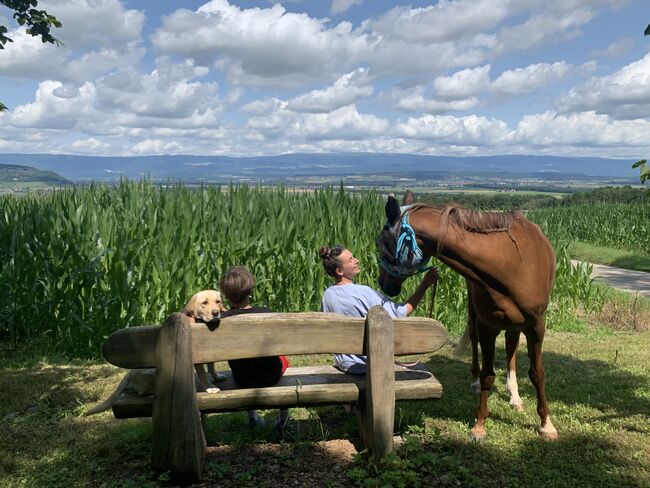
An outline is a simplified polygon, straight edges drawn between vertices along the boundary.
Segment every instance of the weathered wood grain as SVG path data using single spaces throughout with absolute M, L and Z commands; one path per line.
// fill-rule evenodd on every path
M 196 398 L 194 379 L 194 369 L 191 356 L 191 346 L 189 322 L 184 315 L 177 313 L 169 316 L 158 333 L 156 371 L 152 417 L 153 431 L 152 454 L 152 469 L 157 472 L 171 471 L 175 481 L 184 482 L 198 481 L 201 477 L 205 455 L 206 445 Z
M 216 393 L 197 393 L 198 406 L 201 411 L 212 412 L 220 412 L 246 410 L 253 408 L 303 407 L 333 404 L 356 404 L 366 388 L 365 376 L 348 375 L 331 366 L 289 367 L 277 385 L 271 387 L 255 389 L 241 389 L 235 384 L 230 371 L 220 371 L 228 378 L 218 386 L 223 390 Z M 395 365 L 395 396 L 398 401 L 436 400 L 442 396 L 443 390 L 441 383 L 429 371 L 410 369 Z M 113 412 L 116 418 L 146 417 L 151 416 L 152 396 L 141 396 L 134 392 L 126 390 L 113 404 Z
M 365 396 L 365 413 L 362 423 L 365 441 L 373 457 L 380 458 L 393 451 L 394 410 L 395 406 L 395 381 L 393 356 L 394 336 L 394 330 L 393 321 L 384 308 L 378 305 L 371 308 L 366 319 L 366 332 L 365 336 L 368 361 L 368 372 L 366 380 L 367 390 Z
M 216 330 L 211 331 L 203 324 L 192 324 L 192 343 L 194 364 L 259 356 L 332 353 L 364 354 L 363 339 L 364 319 L 319 312 L 284 314 L 280 313 L 241 315 L 224 319 Z M 123 329 L 112 334 L 104 343 L 103 355 L 113 365 L 128 368 L 155 367 L 155 345 L 159 331 L 158 327 L 143 326 Z M 394 320 L 395 328 L 395 355 L 416 354 L 437 351 L 447 340 L 447 329 L 437 321 L 425 318 L 402 318 Z

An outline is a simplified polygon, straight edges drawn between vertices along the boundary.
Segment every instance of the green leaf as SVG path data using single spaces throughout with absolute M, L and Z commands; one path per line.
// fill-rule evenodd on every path
M 642 159 L 644 160 L 640 160 L 634 163 L 632 166 L 633 170 L 635 168 L 641 167 L 646 165 L 647 161 L 648 160 Z
M 646 28 L 644 32 L 645 37 L 646 36 L 650 35 L 650 23 Z

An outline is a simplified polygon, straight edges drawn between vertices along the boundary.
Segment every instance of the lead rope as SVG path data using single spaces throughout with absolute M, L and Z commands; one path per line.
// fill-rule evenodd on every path
M 428 318 L 432 318 L 435 300 L 436 291 L 437 285 L 437 281 L 433 283 L 431 290 L 432 291 L 431 300 L 429 311 Z M 418 365 L 421 361 L 425 354 L 423 352 L 418 358 L 415 362 L 409 363 L 405 363 L 396 361 L 395 364 L 404 367 L 408 368 L 412 368 Z

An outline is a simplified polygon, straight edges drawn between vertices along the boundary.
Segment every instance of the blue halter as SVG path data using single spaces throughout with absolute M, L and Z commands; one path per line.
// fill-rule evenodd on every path
M 391 233 L 395 235 L 397 240 L 395 254 L 390 261 L 385 255 L 380 258 L 380 264 L 385 271 L 394 277 L 407 278 L 419 272 L 423 272 L 433 268 L 425 266 L 430 257 L 424 257 L 423 253 L 417 242 L 415 232 L 409 223 L 408 214 L 408 208 L 403 212 L 401 221 L 391 229 Z

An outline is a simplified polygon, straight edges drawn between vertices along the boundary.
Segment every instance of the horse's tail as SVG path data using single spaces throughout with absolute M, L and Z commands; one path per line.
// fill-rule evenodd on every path
M 463 334 L 454 352 L 454 356 L 458 357 L 466 355 L 469 348 L 470 342 L 470 321 L 468 320 Z

